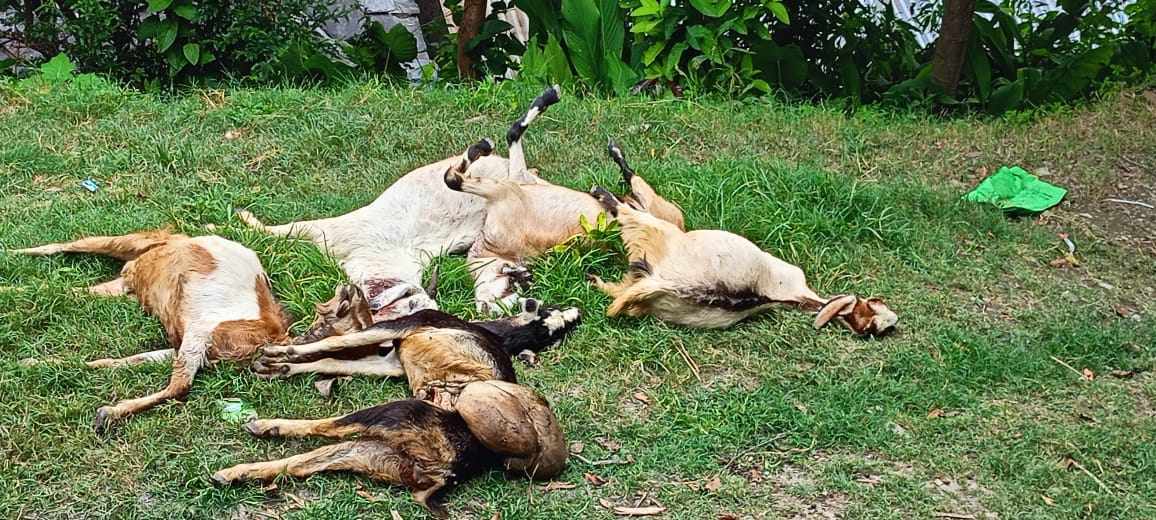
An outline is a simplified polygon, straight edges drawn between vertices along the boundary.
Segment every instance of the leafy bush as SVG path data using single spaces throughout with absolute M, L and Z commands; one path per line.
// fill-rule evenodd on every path
M 573 79 L 592 87 L 599 87 L 621 95 L 626 93 L 638 79 L 638 75 L 632 67 L 623 60 L 625 50 L 625 17 L 616 0 L 515 0 L 515 4 L 529 15 L 531 38 L 522 60 L 522 74 L 529 79 L 544 79 L 565 83 Z
M 780 0 L 692 0 L 676 3 L 669 0 L 625 0 L 630 13 L 630 28 L 634 41 L 632 60 L 643 66 L 647 79 L 686 83 L 697 88 L 740 94 L 770 92 L 770 86 L 763 78 L 754 58 L 754 49 L 771 39 L 770 24 L 776 21 L 787 24 L 791 21 L 786 7 Z
M 258 2 L 223 0 L 89 0 L 62 1 L 16 0 L 10 10 L 0 9 L 0 25 L 19 28 L 11 38 L 47 57 L 67 52 L 82 70 L 100 72 L 138 83 L 227 76 L 269 79 L 281 76 L 284 59 L 292 54 L 306 55 L 330 50 L 327 43 L 317 38 L 314 31 L 344 13 L 331 11 L 328 0 L 265 0 Z

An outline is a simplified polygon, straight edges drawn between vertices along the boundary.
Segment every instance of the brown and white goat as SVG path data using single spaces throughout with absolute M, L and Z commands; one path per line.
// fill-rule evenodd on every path
M 481 199 L 446 189 L 441 179 L 448 168 L 465 164 L 476 166 L 478 174 L 510 182 L 531 184 L 540 182 L 535 171 L 527 167 L 522 144 L 523 133 L 537 116 L 559 100 L 559 88 L 551 86 L 536 98 L 526 114 L 514 123 L 507 134 L 509 159 L 493 154 L 493 144 L 485 139 L 469 147 L 464 154 L 415 169 L 398 179 L 370 204 L 341 216 L 270 226 L 265 225 L 248 211 L 238 211 L 240 218 L 250 226 L 276 235 L 302 237 L 310 240 L 339 260 L 351 283 L 361 286 L 371 303 L 373 321 L 396 318 L 423 309 L 437 309 L 437 304 L 421 287 L 422 270 L 426 262 L 438 255 L 465 252 L 476 240 L 484 223 L 485 205 Z
M 133 295 L 148 312 L 159 317 L 171 348 L 139 354 L 120 359 L 102 359 L 87 363 L 92 367 L 113 367 L 173 359 L 173 371 L 170 382 L 164 390 L 142 398 L 126 400 L 98 409 L 94 424 L 97 430 L 104 430 L 115 421 L 153 407 L 167 400 L 184 398 L 189 391 L 194 376 L 208 361 L 248 359 L 261 345 L 285 340 L 289 321 L 271 291 L 268 279 L 256 254 L 242 245 L 217 236 L 191 237 L 159 231 L 112 237 L 90 237 L 67 243 L 53 244 L 14 251 L 21 254 L 41 256 L 62 253 L 86 253 L 106 255 L 126 261 L 119 278 L 90 288 L 91 293 L 104 296 Z
M 353 375 L 371 375 L 387 377 L 406 376 L 414 396 L 443 405 L 453 405 L 442 401 L 445 386 L 456 388 L 466 381 L 493 379 L 515 382 L 511 356 L 532 360 L 536 353 L 563 340 L 580 322 L 581 314 L 577 308 L 556 308 L 539 305 L 536 300 L 526 299 L 520 314 L 495 320 L 468 322 L 443 312 L 429 309 L 396 319 L 379 322 L 361 330 L 349 330 L 307 343 L 296 341 L 291 345 L 266 347 L 253 365 L 254 372 L 269 377 L 287 377 L 304 373 L 332 376 Z M 346 298 L 337 306 L 349 309 L 348 315 L 364 314 L 363 301 L 358 288 L 350 286 L 338 290 Z
M 429 501 L 435 491 L 495 465 L 536 478 L 550 478 L 563 470 L 567 456 L 566 444 L 557 420 L 545 400 L 528 388 L 518 385 L 509 354 L 520 350 L 540 348 L 563 338 L 579 321 L 577 309 L 548 312 L 545 319 L 533 319 L 524 324 L 518 317 L 481 324 L 467 322 L 437 310 L 424 310 L 401 318 L 377 323 L 364 330 L 321 339 L 311 344 L 267 347 L 258 363 L 268 367 L 304 365 L 316 356 L 392 344 L 400 359 L 399 375 L 406 375 L 415 398 L 363 410 L 346 416 L 319 420 L 256 420 L 245 426 L 255 436 L 320 436 L 355 439 L 282 460 L 236 466 L 215 473 L 214 480 L 223 484 L 252 479 L 270 479 L 284 473 L 299 477 L 326 470 L 349 470 L 412 489 L 415 499 L 438 513 L 440 509 Z M 532 299 L 522 315 L 541 316 Z
M 591 281 L 613 299 L 607 311 L 609 317 L 624 314 L 631 316 L 654 315 L 660 319 L 691 327 L 722 328 L 777 306 L 788 306 L 819 313 L 813 325 L 818 329 L 836 317 L 858 335 L 882 335 L 895 327 L 898 318 L 879 298 L 861 299 L 850 294 L 828 299 L 820 297 L 808 287 L 803 270 L 761 250 L 747 239 L 735 234 L 718 230 L 696 230 L 687 232 L 661 218 L 627 204 L 620 204 L 615 196 L 603 188 L 595 187 L 590 194 L 617 219 L 630 261 L 629 271 L 620 282 L 608 283 L 593 275 Z
M 486 171 L 486 164 L 461 162 L 445 171 L 445 183 L 450 189 L 479 196 L 486 201 L 485 220 L 478 238 L 468 252 L 471 269 L 475 274 L 475 296 L 478 309 L 483 312 L 498 307 L 513 306 L 519 298 L 514 289 L 524 280 L 525 261 L 540 254 L 582 232 L 581 218 L 594 221 L 603 210 L 602 206 L 587 193 L 542 181 L 532 184 L 523 184 L 501 179 Z M 658 195 L 643 178 L 630 169 L 617 146 L 610 142 L 610 148 L 622 170 L 624 181 L 631 191 L 626 200 L 635 207 L 666 219 L 673 226 L 681 229 L 683 222 L 682 209 Z

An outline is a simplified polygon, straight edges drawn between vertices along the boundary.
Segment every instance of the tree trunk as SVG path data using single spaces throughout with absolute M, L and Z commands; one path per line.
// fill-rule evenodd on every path
M 957 89 L 966 57 L 970 33 L 972 29 L 976 0 L 945 0 L 945 10 L 934 52 L 932 67 L 932 81 L 950 95 L 954 95 Z
M 427 47 L 437 47 L 445 38 L 446 23 L 445 16 L 442 9 L 442 4 L 440 0 L 416 0 L 419 10 L 418 18 Z
M 460 77 L 464 79 L 476 79 L 476 72 L 473 66 L 473 61 L 466 50 L 467 45 L 471 39 L 478 35 L 486 14 L 487 0 L 464 0 L 461 23 L 458 28 L 457 66 Z

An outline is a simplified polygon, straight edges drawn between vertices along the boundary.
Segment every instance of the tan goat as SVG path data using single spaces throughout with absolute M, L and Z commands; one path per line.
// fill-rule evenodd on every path
M 686 232 L 674 225 L 645 211 L 623 204 L 604 188 L 597 187 L 590 193 L 610 213 L 616 217 L 629 255 L 630 269 L 621 282 L 609 283 L 591 275 L 592 282 L 613 299 L 607 311 L 609 317 L 624 314 L 631 316 L 654 315 L 660 319 L 691 327 L 722 328 L 777 306 L 788 306 L 819 313 L 813 325 L 818 329 L 836 317 L 859 335 L 885 334 L 895 326 L 898 317 L 878 298 L 862 299 L 850 294 L 829 299 L 822 298 L 809 288 L 803 270 L 761 250 L 748 240 L 735 234 L 718 230 L 697 230 Z
M 67 243 L 53 244 L 14 251 L 21 254 L 41 256 L 62 253 L 86 253 L 106 255 L 126 261 L 119 278 L 90 288 L 91 293 L 104 296 L 133 295 L 147 312 L 159 317 L 171 348 L 139 354 L 120 359 L 104 359 L 88 362 L 90 367 L 115 367 L 173 359 L 173 371 L 169 385 L 164 390 L 142 398 L 126 400 L 99 409 L 93 423 L 97 431 L 104 430 L 115 421 L 153 407 L 167 400 L 182 398 L 188 393 L 194 376 L 209 360 L 246 360 L 260 347 L 268 343 L 285 341 L 289 321 L 270 290 L 269 281 L 256 254 L 242 245 L 217 236 L 188 237 L 163 231 L 155 231 L 112 237 L 90 237 Z

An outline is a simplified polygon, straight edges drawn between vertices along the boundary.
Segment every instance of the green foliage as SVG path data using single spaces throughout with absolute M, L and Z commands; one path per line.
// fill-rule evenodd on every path
M 774 70 L 769 75 L 782 80 L 784 72 L 775 61 L 788 58 L 771 41 L 770 24 L 783 25 L 790 23 L 791 17 L 785 5 L 778 0 L 692 0 L 688 3 L 665 0 L 628 0 L 624 3 L 630 11 L 630 31 L 633 36 L 634 56 L 648 79 L 672 83 L 685 83 L 702 90 L 715 90 L 739 95 L 768 93 L 771 88 L 762 70 Z M 786 72 L 791 74 L 793 65 L 788 63 Z
M 284 77 L 287 72 L 283 65 L 286 55 L 292 53 L 305 54 L 330 52 L 331 45 L 317 38 L 314 30 L 345 13 L 332 10 L 328 0 L 271 0 L 259 2 L 235 2 L 224 0 L 102 0 L 51 1 L 22 0 L 10 3 L 14 9 L 0 9 L 0 26 L 19 28 L 15 39 L 46 57 L 67 53 L 81 70 L 101 73 L 140 84 L 198 81 L 226 77 L 271 80 Z
M 640 77 L 634 67 L 624 61 L 625 43 L 625 14 L 615 0 L 515 0 L 515 5 L 530 14 L 532 39 L 527 46 L 527 60 L 524 56 L 521 74 L 531 80 L 564 83 L 574 79 L 586 86 L 625 95 Z

